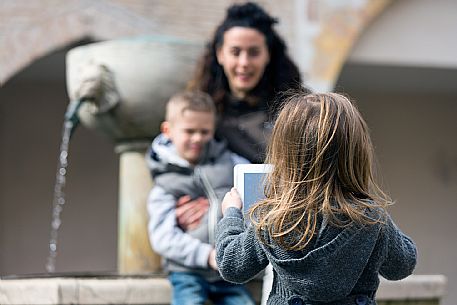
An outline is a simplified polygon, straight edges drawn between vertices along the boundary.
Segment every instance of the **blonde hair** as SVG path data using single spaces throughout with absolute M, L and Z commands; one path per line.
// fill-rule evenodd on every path
M 266 199 L 256 204 L 250 211 L 250 218 L 256 228 L 259 237 L 266 243 L 263 232 L 268 234 L 279 246 L 289 250 L 302 250 L 316 234 L 319 216 L 325 216 L 330 225 L 345 227 L 352 223 L 371 224 L 384 221 L 385 208 L 391 201 L 377 185 L 373 174 L 374 156 L 373 147 L 367 126 L 361 115 L 354 105 L 344 96 L 334 93 L 310 94 L 298 93 L 286 99 L 275 123 L 268 149 L 266 162 L 274 165 L 272 173 L 268 175 L 265 189 Z M 373 209 L 380 211 L 377 217 L 368 216 Z
M 188 110 L 200 112 L 206 112 L 211 113 L 215 115 L 216 111 L 214 103 L 212 99 L 208 94 L 198 90 L 185 90 L 187 91 L 180 92 L 172 96 L 166 105 L 165 120 L 171 122 Z

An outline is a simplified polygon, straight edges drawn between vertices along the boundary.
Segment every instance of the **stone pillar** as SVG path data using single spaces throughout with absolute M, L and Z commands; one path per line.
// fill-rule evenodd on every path
M 118 271 L 123 274 L 129 273 L 160 272 L 160 257 L 151 249 L 147 230 L 148 214 L 146 208 L 146 202 L 148 194 L 152 187 L 153 183 L 144 158 L 147 146 L 150 143 L 145 142 L 132 145 L 120 145 L 116 149 L 120 156 L 119 189 L 118 248 Z

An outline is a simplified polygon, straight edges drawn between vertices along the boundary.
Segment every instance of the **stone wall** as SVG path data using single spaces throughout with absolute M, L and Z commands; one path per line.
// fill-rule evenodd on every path
M 194 0 L 182 1 L 178 0 L 160 1 L 141 0 L 137 1 L 121 0 L 97 1 L 69 0 L 65 1 L 45 0 L 28 1 L 24 0 L 3 0 L 0 4 L 0 85 L 21 69 L 38 58 L 50 52 L 83 39 L 104 40 L 130 36 L 147 35 L 173 36 L 182 39 L 201 42 L 209 39 L 216 24 L 223 18 L 226 7 L 236 1 L 226 0 L 211 1 L 207 0 Z M 260 0 L 259 3 L 281 20 L 279 30 L 285 36 L 287 41 L 291 42 L 293 36 L 291 15 L 294 7 L 294 0 L 289 0 L 281 3 L 273 0 Z

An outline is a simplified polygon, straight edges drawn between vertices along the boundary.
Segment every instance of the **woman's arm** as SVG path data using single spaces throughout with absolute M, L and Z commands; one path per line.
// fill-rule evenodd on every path
M 207 212 L 209 208 L 209 202 L 207 198 L 201 197 L 196 199 L 192 199 L 190 195 L 185 195 L 178 199 L 176 207 L 176 216 L 179 227 L 186 231 L 192 230 L 199 226 L 203 217 Z M 230 153 L 230 157 L 233 165 L 240 164 L 250 164 L 249 160 L 246 159 L 234 153 Z
M 201 197 L 192 200 L 189 195 L 185 195 L 178 199 L 175 211 L 176 215 L 177 222 L 179 226 L 183 231 L 187 231 L 192 230 L 198 227 L 203 217 L 209 209 L 209 203 L 207 198 Z

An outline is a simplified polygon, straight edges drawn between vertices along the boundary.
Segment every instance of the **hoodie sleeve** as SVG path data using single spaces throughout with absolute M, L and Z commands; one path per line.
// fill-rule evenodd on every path
M 265 253 L 255 235 L 255 231 L 253 226 L 249 226 L 245 232 L 244 225 L 244 221 L 242 215 L 241 210 L 234 208 L 228 208 L 225 215 L 218 225 L 216 232 L 216 260 L 221 276 L 227 281 L 235 283 L 244 283 L 254 277 L 268 265 L 268 260 Z
M 184 232 L 177 224 L 175 212 L 176 202 L 175 198 L 170 194 L 166 193 L 161 187 L 155 186 L 149 194 L 147 206 L 149 217 L 148 231 L 151 244 L 155 251 L 168 259 L 175 261 L 188 267 L 193 267 L 208 268 L 208 259 L 212 246 L 201 241 Z
M 388 280 L 399 280 L 411 275 L 417 263 L 417 249 L 415 244 L 412 239 L 403 233 L 396 225 L 393 221 L 390 216 L 388 216 L 387 223 L 385 227 L 385 232 L 388 244 L 387 243 L 386 258 L 380 269 L 380 274 Z

